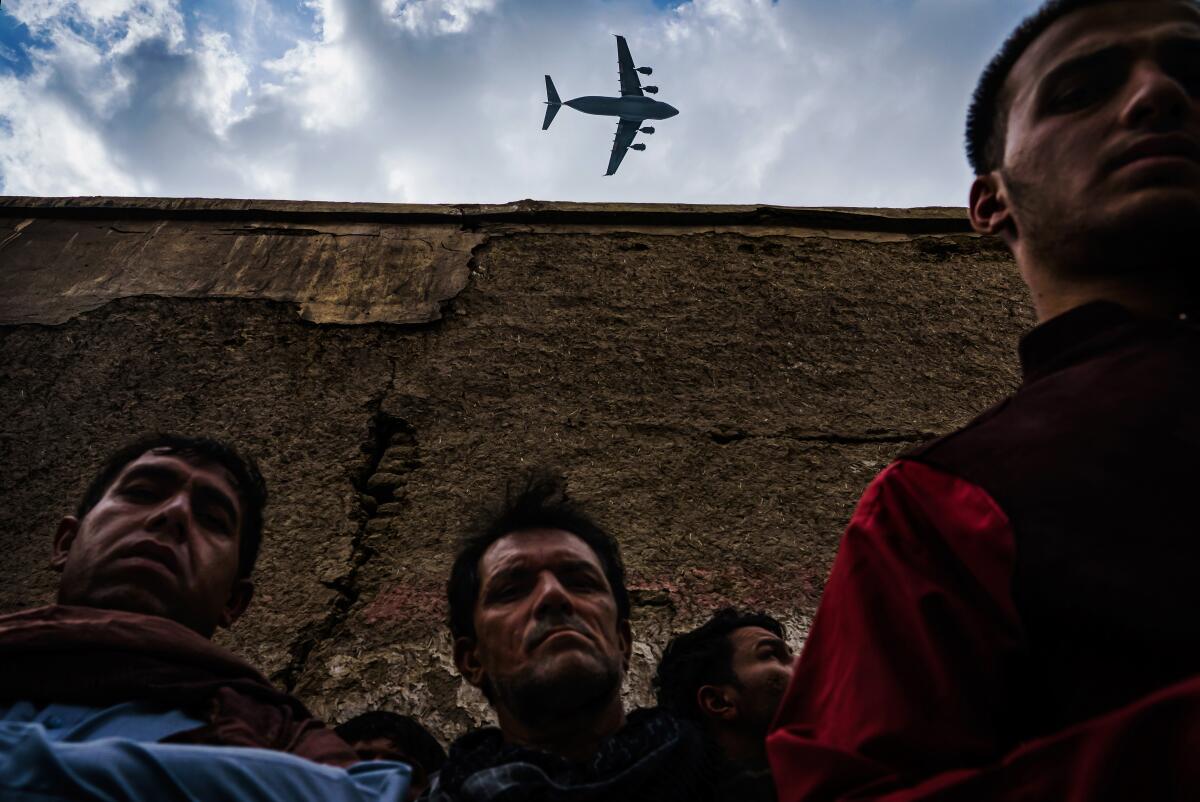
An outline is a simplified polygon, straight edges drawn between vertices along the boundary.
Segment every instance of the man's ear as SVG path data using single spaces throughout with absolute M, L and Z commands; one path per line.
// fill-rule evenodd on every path
M 463 636 L 455 640 L 453 649 L 454 663 L 462 675 L 473 687 L 482 688 L 486 677 L 486 672 L 479 658 L 476 648 L 477 643 L 474 638 Z
M 994 171 L 986 175 L 977 176 L 971 186 L 969 198 L 969 214 L 971 224 L 975 231 L 982 234 L 1000 235 L 1006 232 L 1015 234 L 1015 227 L 1008 192 L 998 171 Z
M 51 565 L 54 570 L 61 572 L 65 566 L 70 549 L 79 531 L 80 521 L 75 516 L 65 516 L 60 522 L 53 540 L 52 550 Z
M 254 590 L 253 582 L 249 578 L 239 577 L 235 582 L 224 608 L 218 621 L 218 625 L 223 628 L 228 628 L 245 612 L 253 596 Z
M 736 718 L 738 714 L 736 695 L 732 688 L 727 685 L 703 685 L 697 691 L 697 704 L 703 715 L 707 718 L 725 721 L 730 721 Z

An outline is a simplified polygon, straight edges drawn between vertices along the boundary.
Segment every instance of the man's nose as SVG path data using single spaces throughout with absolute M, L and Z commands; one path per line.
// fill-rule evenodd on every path
M 539 576 L 537 586 L 535 590 L 535 615 L 539 617 L 552 613 L 573 612 L 573 603 L 570 594 L 555 575 L 550 572 L 544 572 Z
M 1159 65 L 1149 62 L 1140 62 L 1134 67 L 1130 82 L 1131 91 L 1122 110 L 1122 123 L 1127 127 L 1154 130 L 1174 130 L 1182 125 L 1192 111 L 1193 98 L 1177 78 L 1165 72 Z
M 173 537 L 182 538 L 186 536 L 191 518 L 190 500 L 187 493 L 179 492 L 162 501 L 154 510 L 146 526 L 152 531 L 161 531 Z

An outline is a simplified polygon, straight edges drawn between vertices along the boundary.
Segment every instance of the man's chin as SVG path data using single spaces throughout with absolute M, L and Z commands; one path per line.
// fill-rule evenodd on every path
M 610 665 L 597 655 L 577 650 L 571 650 L 556 655 L 542 662 L 532 674 L 510 680 L 501 691 L 514 711 L 520 711 L 521 718 L 531 721 L 572 711 L 577 712 L 592 708 L 600 709 L 608 705 L 614 695 L 619 693 L 622 677 L 621 665 Z
M 62 603 L 137 614 L 169 619 L 181 623 L 175 609 L 166 599 L 144 587 L 116 587 L 92 592 L 78 598 L 61 599 Z
M 1150 279 L 1146 271 L 1188 269 L 1195 260 L 1196 231 L 1200 231 L 1200 191 L 1155 186 L 1132 193 L 1105 209 L 1094 209 L 1086 220 L 1081 219 L 1072 231 L 1058 234 L 1067 241 L 1078 243 L 1078 256 L 1086 257 L 1075 266 L 1088 274 L 1098 270 L 1109 275 L 1134 274 Z
M 1139 238 L 1158 236 L 1172 236 L 1185 235 L 1194 240 L 1195 234 L 1200 228 L 1200 186 L 1184 185 L 1168 186 L 1148 186 L 1132 191 L 1106 215 L 1108 221 L 1105 227 L 1112 231 Z
M 537 693 L 558 696 L 571 693 L 571 689 L 589 688 L 605 684 L 608 673 L 607 667 L 597 655 L 581 649 L 572 649 L 557 652 L 546 656 L 524 680 L 528 685 L 539 689 Z

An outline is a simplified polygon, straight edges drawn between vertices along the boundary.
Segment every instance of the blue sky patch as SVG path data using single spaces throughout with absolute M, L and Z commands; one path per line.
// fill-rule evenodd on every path
M 0 73 L 23 77 L 31 71 L 32 65 L 28 52 L 29 47 L 34 44 L 34 40 L 28 28 L 0 7 Z

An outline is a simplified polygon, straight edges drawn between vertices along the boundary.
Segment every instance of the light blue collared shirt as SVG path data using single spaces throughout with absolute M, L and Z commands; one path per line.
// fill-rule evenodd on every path
M 0 705 L 0 723 L 40 724 L 49 740 L 60 742 L 82 742 L 107 737 L 123 737 L 134 741 L 155 742 L 180 732 L 200 727 L 204 722 L 185 714 L 182 710 L 163 707 L 139 701 L 125 702 L 102 708 L 88 706 L 61 704 L 35 705 L 26 701 L 20 701 L 8 706 Z
M 178 710 L 167 710 L 136 701 L 102 708 L 55 704 L 40 706 L 19 702 L 0 709 L 0 798 L 8 802 L 59 802 L 65 800 L 203 802 L 218 800 L 255 802 L 404 802 L 410 778 L 410 768 L 401 762 L 375 761 L 360 763 L 348 769 L 325 766 L 289 754 L 255 748 L 162 744 L 159 739 L 203 724 Z

